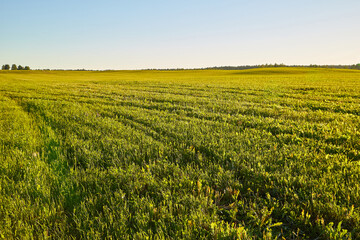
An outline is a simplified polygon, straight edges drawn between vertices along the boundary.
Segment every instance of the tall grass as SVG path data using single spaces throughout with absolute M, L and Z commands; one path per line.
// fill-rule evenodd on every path
M 353 70 L 346 70 L 295 68 L 278 68 L 235 71 L 214 70 L 73 72 L 69 71 L 0 71 L 0 237 L 5 239 L 18 238 L 34 238 L 145 239 L 160 238 L 183 239 L 258 239 L 329 239 L 360 238 L 360 129 L 360 72 Z

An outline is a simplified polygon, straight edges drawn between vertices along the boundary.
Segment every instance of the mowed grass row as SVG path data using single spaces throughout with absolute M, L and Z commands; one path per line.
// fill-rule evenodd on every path
M 360 72 L 349 70 L 276 68 L 235 71 L 208 70 L 198 71 L 135 71 L 79 72 L 62 71 L 0 72 L 1 140 L 0 237 L 7 238 L 119 238 L 126 239 L 163 238 L 184 239 L 204 238 L 208 239 L 295 238 L 313 239 L 360 238 L 360 132 L 359 128 L 360 112 Z

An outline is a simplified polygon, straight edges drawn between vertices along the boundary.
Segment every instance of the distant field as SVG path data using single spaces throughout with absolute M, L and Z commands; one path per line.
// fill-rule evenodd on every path
M 0 238 L 11 239 L 43 238 L 66 239 L 72 238 L 109 239 L 251 239 L 340 239 L 347 238 L 360 239 L 360 71 L 305 68 L 271 68 L 235 71 L 214 70 L 180 71 L 113 71 L 103 72 L 47 71 L 0 71 Z

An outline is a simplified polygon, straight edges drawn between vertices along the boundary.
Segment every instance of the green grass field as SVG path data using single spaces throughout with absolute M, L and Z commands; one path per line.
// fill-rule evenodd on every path
M 360 71 L 305 68 L 274 68 L 236 71 L 212 70 L 158 71 L 113 71 L 99 72 L 67 71 L 0 71 L 0 238 L 9 239 L 70 239 L 315 239 L 360 239 Z

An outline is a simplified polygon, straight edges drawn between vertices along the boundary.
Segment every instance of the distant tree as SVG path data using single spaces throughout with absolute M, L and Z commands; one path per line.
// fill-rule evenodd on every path
M 25 70 L 30 70 L 30 67 L 29 66 L 25 66 L 24 69 Z
M 20 65 L 18 65 L 17 70 L 25 70 L 23 69 L 25 68 Z
M 12 64 L 11 69 L 12 70 L 17 70 L 17 65 L 16 64 Z
M 5 65 L 2 65 L 2 70 L 5 70 Z
M 10 69 L 10 65 L 8 64 L 6 64 L 2 66 L 2 70 L 9 70 Z

